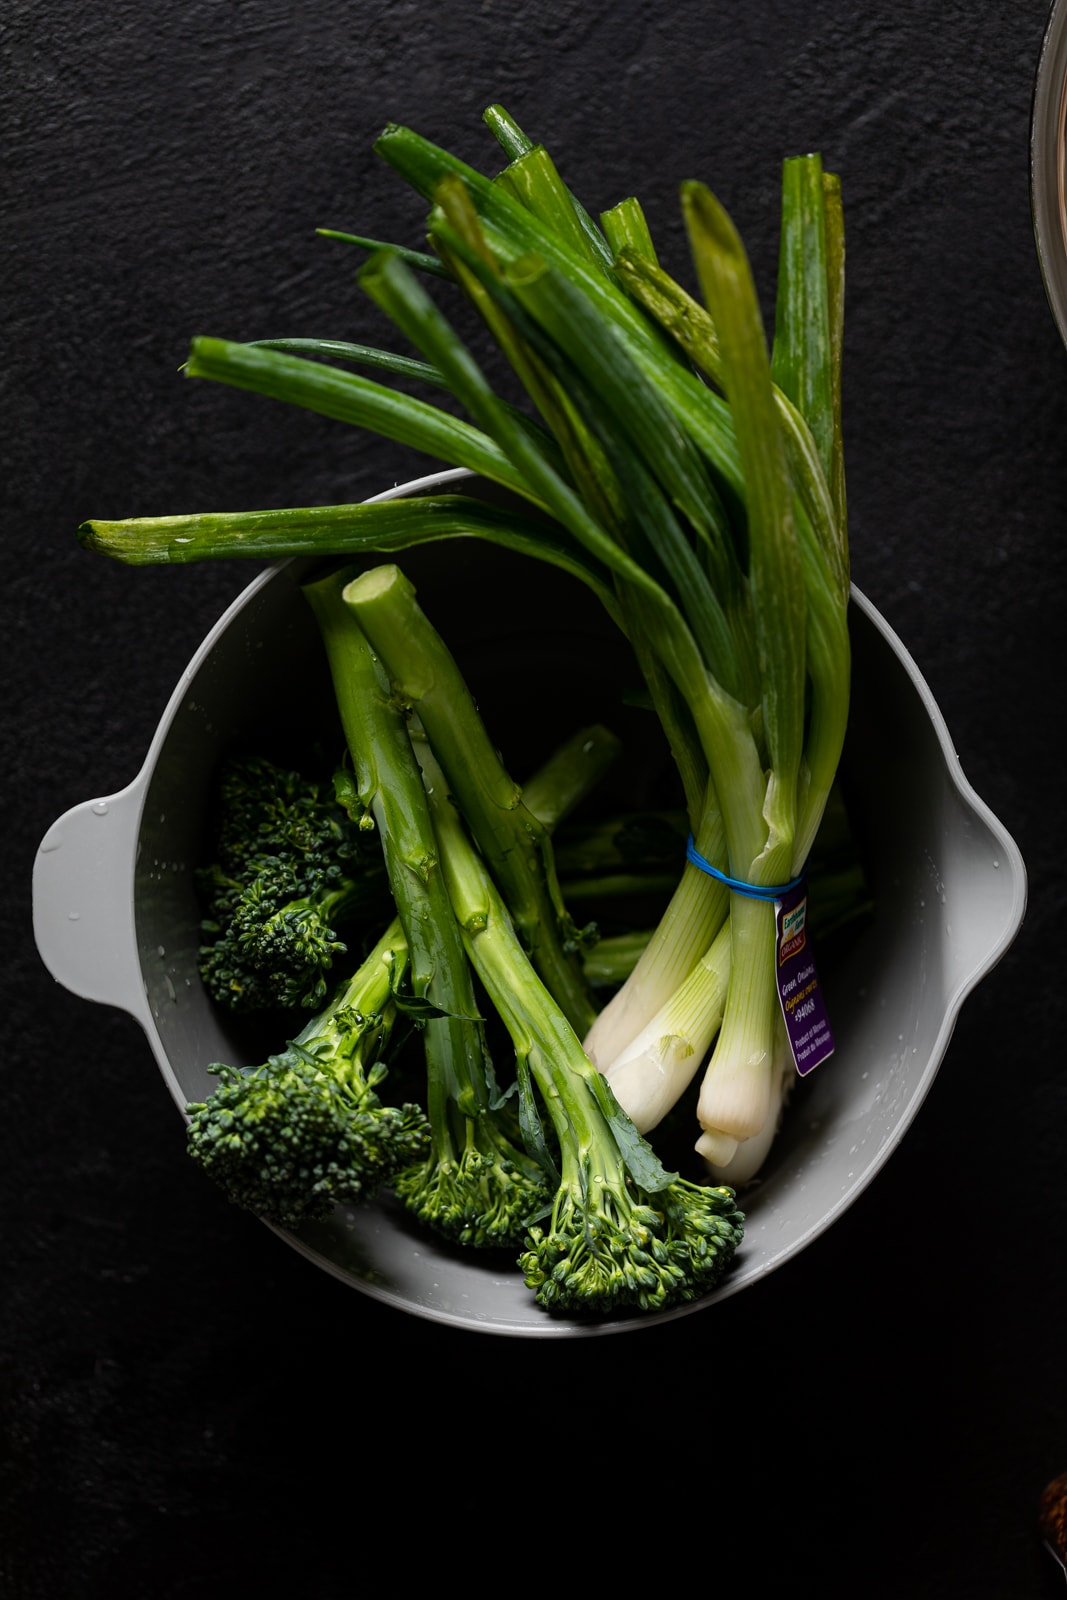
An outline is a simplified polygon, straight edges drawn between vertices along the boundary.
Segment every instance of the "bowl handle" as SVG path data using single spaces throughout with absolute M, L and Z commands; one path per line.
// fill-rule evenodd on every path
M 33 924 L 38 952 L 54 978 L 77 996 L 126 1010 L 144 1026 L 150 1013 L 140 972 L 133 911 L 133 890 L 136 844 L 144 795 L 144 782 L 139 778 L 121 792 L 77 805 L 53 822 L 39 845 L 33 870 Z

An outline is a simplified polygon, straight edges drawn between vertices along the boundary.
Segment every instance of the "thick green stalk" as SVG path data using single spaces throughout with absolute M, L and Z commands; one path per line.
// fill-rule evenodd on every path
M 550 833 L 595 788 L 621 755 L 622 743 L 612 731 L 603 725 L 598 724 L 580 729 L 556 748 L 546 762 L 524 783 L 522 791 L 523 803 Z
M 342 597 L 346 575 L 341 572 L 306 586 L 304 591 L 319 625 L 331 669 L 339 712 L 353 764 L 359 799 L 379 829 L 391 887 L 410 953 L 412 987 L 416 996 L 424 997 L 442 1013 L 427 1020 L 423 1031 L 428 1077 L 428 1114 L 435 1129 L 446 1128 L 449 1103 L 468 1104 L 473 1110 L 487 1102 L 487 1058 L 471 977 L 438 860 L 436 840 L 421 775 L 402 712 L 394 703 L 372 652 Z
M 625 1184 L 625 1164 L 603 1115 L 595 1071 L 583 1051 L 577 1035 L 534 972 L 499 892 L 468 838 L 443 781 L 436 781 L 429 765 L 427 783 L 445 880 L 470 961 L 510 1034 L 521 1070 L 528 1069 L 538 1086 L 559 1140 L 563 1184 L 581 1189 L 590 1175 L 597 1173 L 599 1182 Z
M 523 801 L 522 790 L 503 765 L 450 651 L 417 602 L 413 585 L 392 565 L 371 569 L 345 587 L 343 598 L 387 670 L 395 695 L 415 711 L 461 809 L 501 889 L 534 966 L 576 1031 L 590 1026 L 594 1013 L 576 952 L 566 951 L 576 936 L 559 893 L 547 830 Z
M 408 945 L 399 918 L 394 918 L 352 977 L 335 991 L 328 1003 L 310 1020 L 296 1037 L 295 1042 L 305 1046 L 326 1023 L 342 1011 L 352 1010 L 370 1014 L 382 1011 L 390 998 L 401 986 L 409 963 Z

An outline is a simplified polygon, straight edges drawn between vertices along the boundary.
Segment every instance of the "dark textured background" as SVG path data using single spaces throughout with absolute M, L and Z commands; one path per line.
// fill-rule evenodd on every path
M 478 1582 L 470 1545 L 490 1529 L 501 1586 L 516 1569 L 550 1585 L 603 1570 L 711 1590 L 739 1558 L 753 1594 L 1029 1600 L 1063 1590 L 1035 1535 L 1039 1488 L 1067 1465 L 1064 1260 L 1067 1109 L 1059 937 L 1063 903 L 1063 542 L 1067 487 L 1067 360 L 1044 299 L 1031 233 L 1027 168 L 1031 88 L 1046 18 L 1044 0 L 901 0 L 859 8 L 850 0 L 706 0 L 454 4 L 263 0 L 10 2 L 3 15 L 5 413 L 0 437 L 4 570 L 3 841 L 12 893 L 3 969 L 7 1016 L 0 1125 L 0 1592 L 14 1600 L 85 1600 L 285 1592 L 333 1598 L 364 1582 L 368 1536 L 398 1575 Z M 370 151 L 386 120 L 406 121 L 480 165 L 495 160 L 480 110 L 498 98 L 549 147 L 592 210 L 637 192 L 672 265 L 683 261 L 675 188 L 684 177 L 705 177 L 730 207 L 766 282 L 773 280 L 780 157 L 814 147 L 843 178 L 849 240 L 846 413 L 854 573 L 929 677 L 971 781 L 1021 844 L 1031 878 L 1024 932 L 966 1008 L 923 1112 L 886 1170 L 831 1232 L 768 1281 L 704 1314 L 619 1339 L 518 1342 L 456 1332 L 395 1313 L 326 1277 L 216 1197 L 185 1160 L 181 1124 L 135 1024 L 59 990 L 36 961 L 28 885 L 35 845 L 59 812 L 132 779 L 181 667 L 249 569 L 126 572 L 80 552 L 72 533 L 82 517 L 354 499 L 423 470 L 422 461 L 345 428 L 177 377 L 190 333 L 373 335 L 376 325 L 353 284 L 351 255 L 312 236 L 318 224 L 418 242 L 420 208 Z

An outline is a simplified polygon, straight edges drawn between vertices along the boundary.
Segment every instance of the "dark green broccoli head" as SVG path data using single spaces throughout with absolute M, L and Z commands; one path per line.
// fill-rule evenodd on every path
M 405 1166 L 423 1157 L 429 1144 L 429 1128 L 418 1106 L 385 1107 L 365 1084 L 345 1081 L 324 1068 L 298 1045 L 256 1068 L 241 1070 L 218 1064 L 211 1069 L 219 1078 L 219 1086 L 205 1102 L 189 1105 L 188 1148 L 193 1158 L 234 1202 L 272 1223 L 289 1228 L 327 1217 L 336 1204 L 364 1201 Z
M 369 875 L 356 881 L 340 880 L 328 891 L 289 900 L 272 910 L 273 900 L 254 883 L 237 908 L 226 927 L 201 952 L 201 973 L 210 994 L 233 1010 L 248 1010 L 271 1006 L 314 1008 L 322 1003 L 328 992 L 328 976 L 337 957 L 349 948 L 334 928 L 358 920 L 362 922 L 386 910 L 385 881 L 382 875 Z
M 318 1005 L 326 995 L 328 972 L 347 944 L 340 929 L 377 916 L 389 908 L 388 885 L 380 845 L 334 801 L 333 783 L 317 782 L 256 758 L 232 762 L 222 775 L 217 860 L 199 874 L 209 911 L 203 926 L 208 938 L 201 950 L 201 974 L 211 997 L 232 1010 Z
M 518 1265 L 540 1304 L 553 1311 L 598 1314 L 634 1307 L 651 1311 L 697 1299 L 718 1284 L 742 1239 L 744 1219 L 731 1189 L 704 1187 L 676 1178 L 664 1191 L 646 1196 L 631 1183 L 601 1186 L 595 1194 L 583 1184 L 562 1185 L 548 1226 L 531 1228 Z
M 277 1004 L 292 1007 L 313 1007 L 323 1002 L 327 992 L 327 977 L 336 956 L 346 951 L 347 947 L 327 920 L 327 915 L 335 915 L 337 906 L 321 905 L 307 897 L 289 903 L 252 929 L 241 942 L 241 956 L 257 973 L 262 972 Z
M 332 777 L 325 783 L 258 757 L 238 757 L 228 762 L 220 776 L 217 856 L 225 871 L 246 881 L 258 874 L 263 858 L 275 857 L 312 872 L 330 865 L 358 848 L 355 830 L 334 801 Z

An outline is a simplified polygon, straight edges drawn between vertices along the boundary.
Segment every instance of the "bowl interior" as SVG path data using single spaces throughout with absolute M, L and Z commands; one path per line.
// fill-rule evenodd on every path
M 820 973 L 837 1042 L 836 1054 L 797 1086 L 761 1181 L 746 1194 L 747 1236 L 728 1280 L 698 1305 L 585 1325 L 548 1316 L 536 1306 L 510 1261 L 453 1250 L 425 1236 L 389 1198 L 284 1238 L 321 1266 L 381 1300 L 435 1320 L 497 1333 L 556 1337 L 604 1333 L 670 1320 L 737 1292 L 795 1255 L 849 1205 L 887 1159 L 920 1105 L 942 1058 L 961 999 L 1007 941 L 1018 893 L 995 829 L 960 778 L 938 718 L 909 660 L 870 606 L 858 595 L 852 609 L 854 664 L 852 712 L 841 777 L 876 910 L 859 933 L 819 951 Z M 282 756 L 314 739 L 337 741 L 330 682 L 310 610 L 299 592 L 300 563 L 275 568 L 251 585 L 194 664 L 172 706 L 146 789 L 135 884 L 135 919 L 142 971 L 152 1011 L 153 1046 L 179 1105 L 211 1092 L 210 1063 L 251 1064 L 279 1046 L 250 1023 L 224 1017 L 206 1000 L 197 973 L 199 908 L 190 869 L 205 857 L 206 798 L 220 758 L 240 739 Z M 399 557 L 426 610 L 453 649 L 510 769 L 521 778 L 562 738 L 589 722 L 604 721 L 624 739 L 620 777 L 634 808 L 676 802 L 676 777 L 657 721 L 620 692 L 640 684 L 627 645 L 593 598 L 576 581 L 537 563 L 473 541 L 426 547 Z

